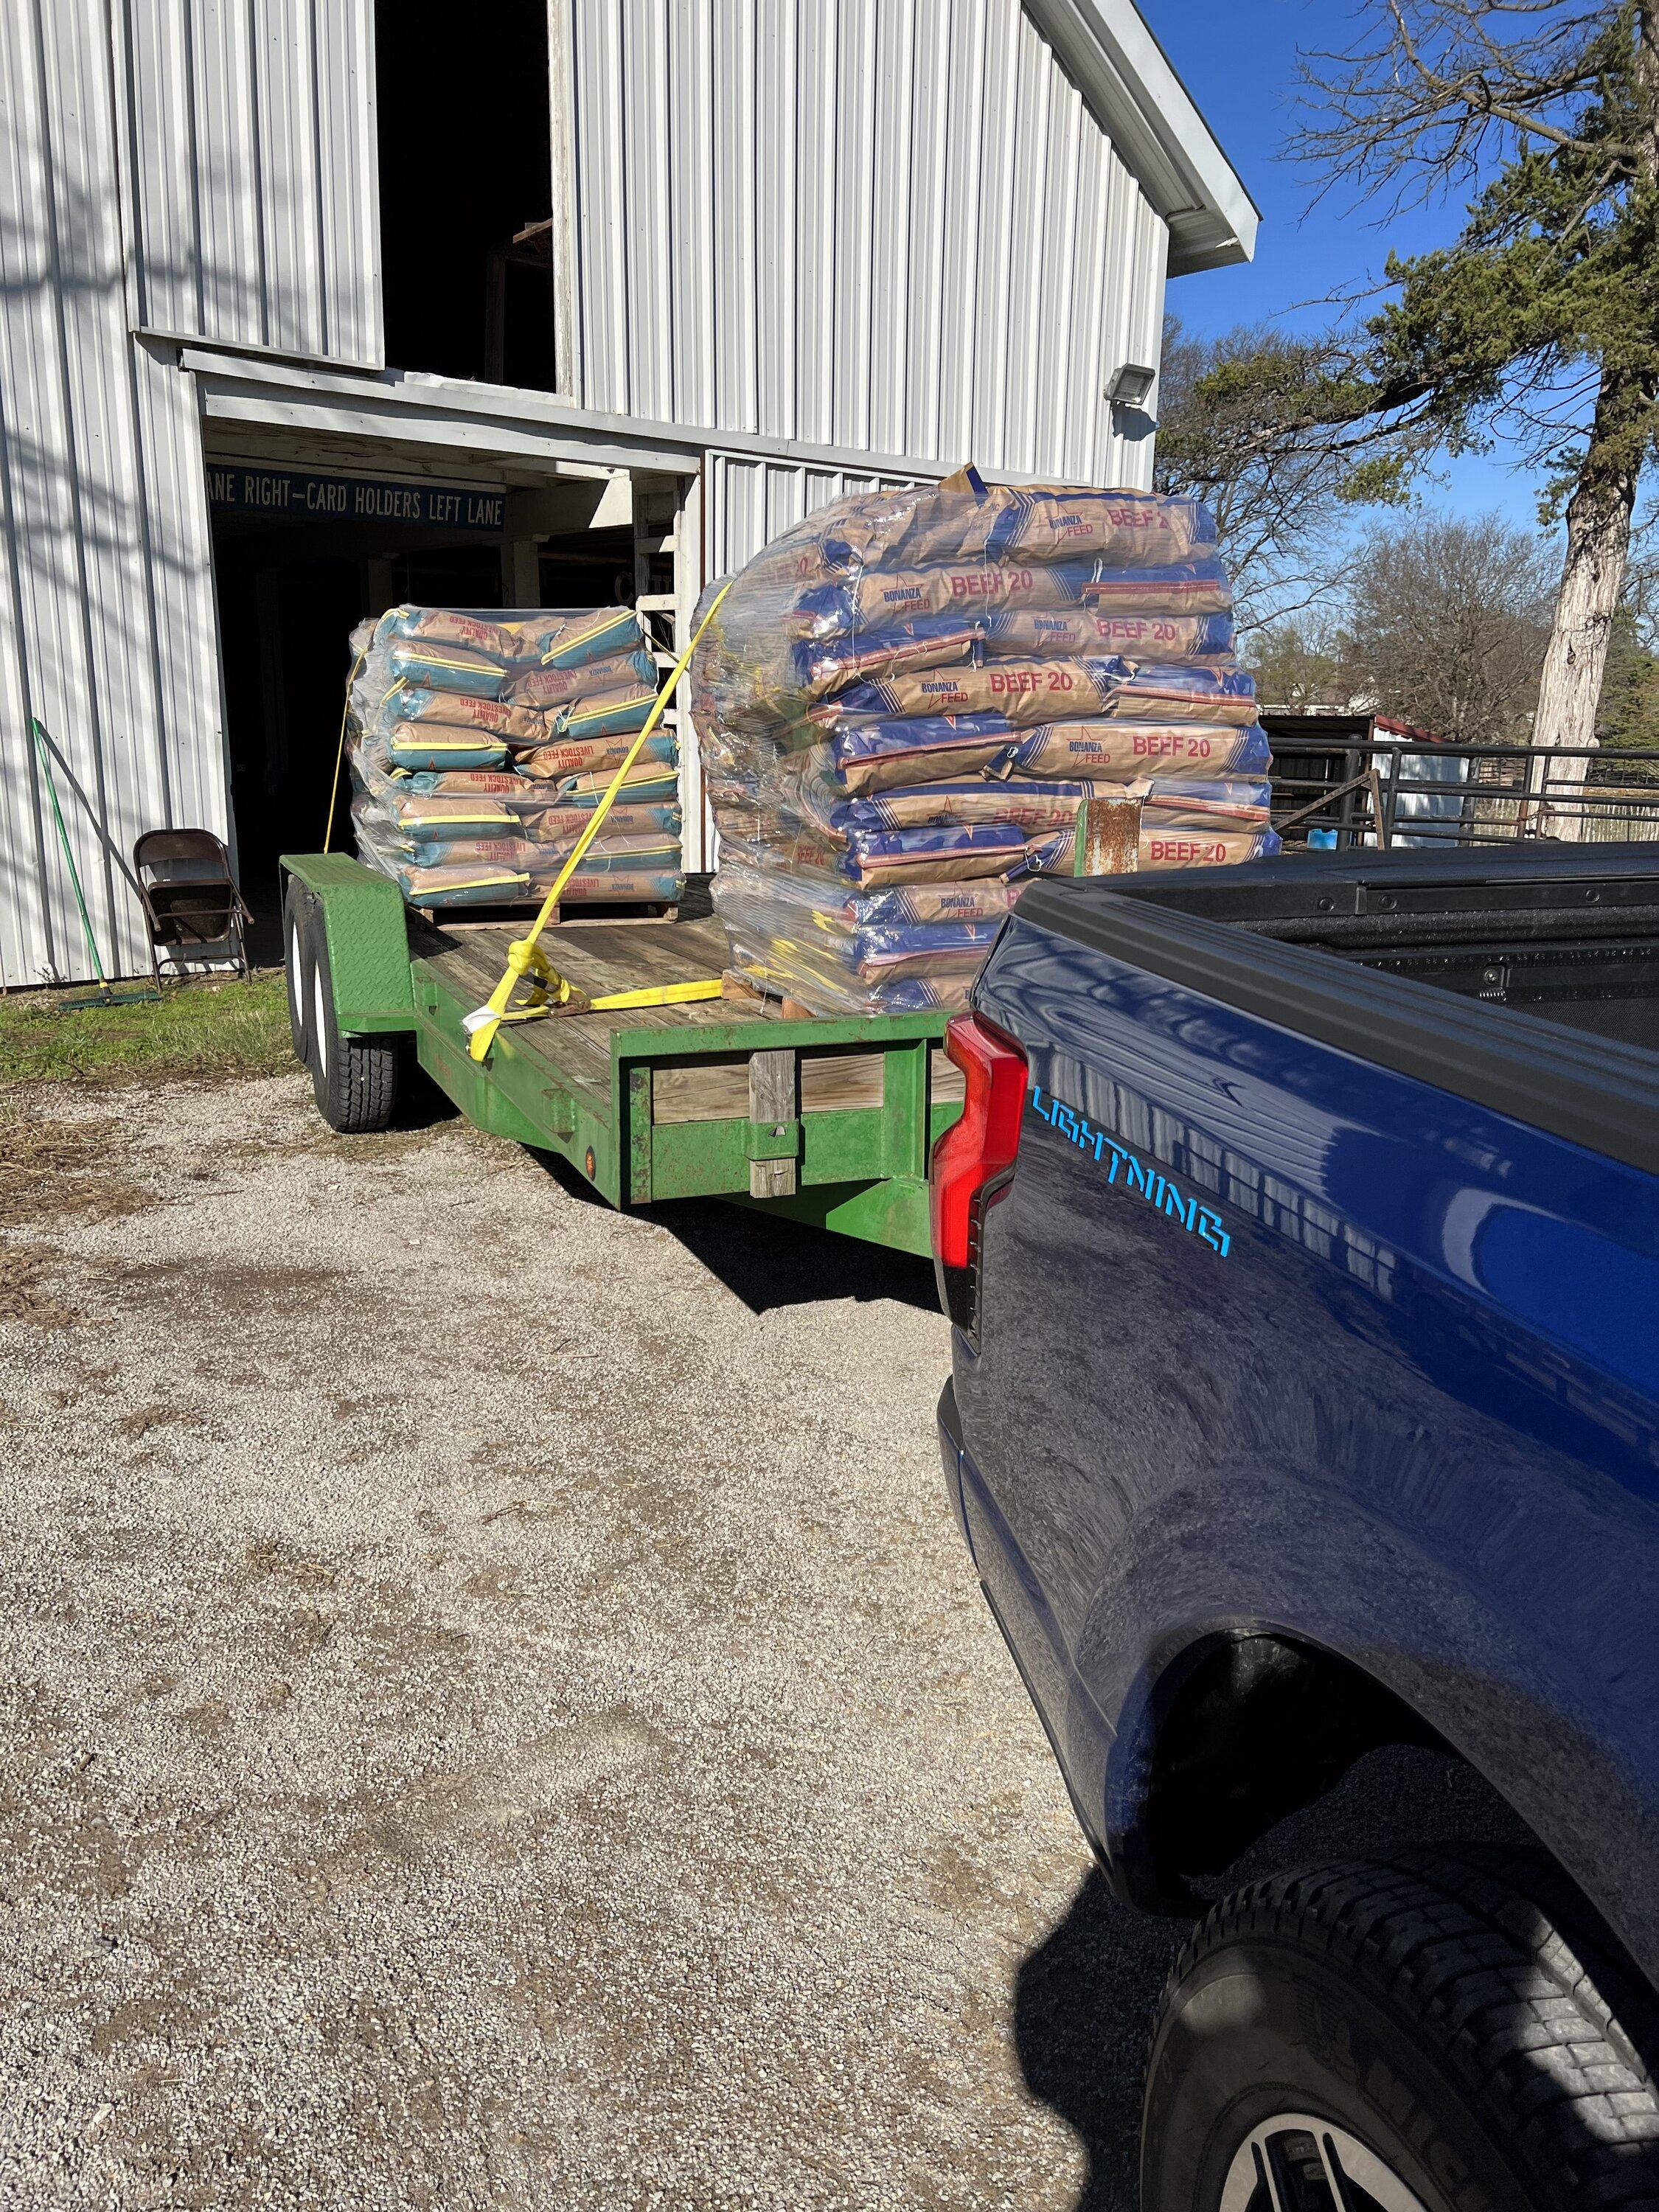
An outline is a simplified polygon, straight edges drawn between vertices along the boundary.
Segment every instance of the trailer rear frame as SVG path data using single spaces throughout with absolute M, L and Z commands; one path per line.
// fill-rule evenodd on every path
M 342 1039 L 400 1041 L 463 1115 L 481 1129 L 568 1160 L 609 1203 L 619 1207 L 717 1196 L 925 1256 L 929 1249 L 927 1174 L 932 1145 L 961 1111 L 962 1077 L 942 1051 L 945 1014 L 795 1018 L 778 1006 L 726 1000 L 616 1012 L 556 1015 L 502 1027 L 483 1064 L 470 1059 L 463 1019 L 484 1000 L 500 974 L 513 928 L 428 924 L 407 908 L 395 883 L 343 854 L 283 856 L 289 913 L 309 901 L 326 949 L 325 988 Z M 592 995 L 719 973 L 726 955 L 723 931 L 710 919 L 619 924 L 568 921 L 556 932 L 559 968 Z M 311 975 L 298 993 L 308 1003 L 318 985 Z

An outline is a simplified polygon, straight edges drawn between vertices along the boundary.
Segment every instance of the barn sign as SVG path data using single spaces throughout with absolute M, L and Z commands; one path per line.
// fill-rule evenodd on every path
M 240 463 L 212 463 L 206 471 L 210 507 L 216 512 L 264 514 L 275 519 L 362 522 L 392 522 L 407 526 L 499 532 L 504 526 L 504 492 L 476 486 L 448 485 L 258 466 Z

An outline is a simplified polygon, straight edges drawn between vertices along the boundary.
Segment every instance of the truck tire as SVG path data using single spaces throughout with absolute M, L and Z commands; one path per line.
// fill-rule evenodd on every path
M 292 1044 L 295 1057 L 304 1065 L 309 1066 L 309 1026 L 307 1010 L 307 970 L 303 945 L 303 928 L 306 912 L 313 902 L 307 890 L 294 878 L 288 878 L 283 903 L 283 935 L 286 987 Z
M 299 931 L 305 981 L 304 1008 L 309 1061 L 317 1108 L 328 1126 L 338 1133 L 367 1133 L 388 1127 L 396 1102 L 398 1054 L 394 1039 L 359 1039 L 342 1035 L 336 1015 L 325 929 L 319 903 L 308 898 Z
M 1563 2212 L 1565 2207 L 1659 2208 L 1659 2100 L 1646 2063 L 1607 1998 L 1620 1981 L 1587 1945 L 1569 1940 L 1527 1894 L 1480 1863 L 1424 1851 L 1389 1864 L 1346 1862 L 1292 1873 L 1243 1888 L 1213 1908 L 1187 1942 L 1167 1984 L 1154 2028 L 1141 2127 L 1141 2212 Z

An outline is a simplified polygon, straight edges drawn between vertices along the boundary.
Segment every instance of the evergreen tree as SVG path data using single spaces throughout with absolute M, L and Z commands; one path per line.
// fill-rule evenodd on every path
M 1257 696 L 1265 706 L 1293 708 L 1348 707 L 1353 696 L 1353 685 L 1341 662 L 1340 639 L 1334 639 L 1316 619 L 1289 617 L 1257 630 L 1247 641 L 1242 651 L 1255 681 Z
M 1596 719 L 1596 738 L 1605 746 L 1659 752 L 1659 659 L 1628 597 L 1617 610 L 1611 629 L 1605 672 Z M 1628 765 L 1609 763 L 1607 772 L 1615 781 L 1629 774 Z

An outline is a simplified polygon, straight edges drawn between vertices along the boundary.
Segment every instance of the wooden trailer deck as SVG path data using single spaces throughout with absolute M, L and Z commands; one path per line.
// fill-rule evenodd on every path
M 563 924 L 543 940 L 556 969 L 591 998 L 721 975 L 728 956 L 724 929 L 713 916 L 690 921 Z M 675 1006 L 603 1011 L 509 1025 L 510 1042 L 563 1081 L 578 1084 L 599 1099 L 611 1099 L 616 1066 L 612 1039 L 623 1032 L 730 1031 L 734 1022 L 758 1027 L 752 1049 L 763 1049 L 765 1027 L 787 1019 L 781 1002 L 731 997 Z M 471 1006 L 485 1003 L 501 976 L 515 927 L 491 925 L 411 930 L 411 951 L 428 975 Z M 654 1118 L 661 1122 L 713 1120 L 747 1111 L 747 1065 L 723 1055 L 678 1066 L 653 1058 Z M 881 1106 L 884 1090 L 884 1054 L 875 1045 L 854 1043 L 799 1053 L 800 1111 L 815 1112 Z M 936 1047 L 931 1056 L 929 1092 L 938 1103 L 963 1101 L 963 1073 Z
M 718 976 L 726 963 L 725 933 L 712 916 L 696 921 L 562 924 L 545 933 L 544 947 L 558 969 L 590 997 Z M 614 1077 L 611 1037 L 625 1030 L 701 1026 L 729 1021 L 732 1009 L 724 1000 L 656 1008 L 609 1011 L 508 1025 L 501 1034 L 515 1048 L 545 1063 L 550 1073 L 608 1101 Z M 424 973 L 471 1007 L 485 1004 L 501 977 L 509 944 L 525 927 L 498 924 L 471 926 L 410 925 L 410 950 Z
M 482 1064 L 469 1057 L 465 1018 L 488 1001 L 504 969 L 507 946 L 526 925 L 453 919 L 439 927 L 408 911 L 393 881 L 342 854 L 285 855 L 290 925 L 322 951 L 302 978 L 301 1003 L 325 992 L 343 1039 L 409 1038 L 422 1066 L 477 1127 L 568 1158 L 611 1204 L 720 1195 L 923 1255 L 929 1249 L 927 1180 L 931 1146 L 961 1113 L 963 1076 L 943 1054 L 944 1013 L 818 1018 L 750 997 L 539 1018 L 501 1026 Z M 544 939 L 550 961 L 590 998 L 721 975 L 728 953 L 723 930 L 714 920 L 568 921 Z
M 940 1049 L 945 1015 L 818 1018 L 751 996 L 542 1018 L 501 1027 L 483 1065 L 469 1059 L 463 1018 L 490 998 L 520 925 L 428 922 L 399 913 L 409 1011 L 398 1019 L 349 1005 L 348 957 L 334 963 L 342 1028 L 412 1030 L 420 1063 L 470 1119 L 486 1130 L 564 1155 L 615 1205 L 715 1194 L 764 1205 L 793 1217 L 925 1254 L 927 1249 L 927 1176 L 930 1146 L 961 1110 L 963 1076 Z M 713 917 L 693 920 L 564 923 L 544 939 L 550 960 L 590 998 L 721 975 L 728 954 L 724 932 Z M 318 881 L 325 915 L 339 916 L 341 951 L 363 945 L 366 917 L 342 902 L 368 885 Z

